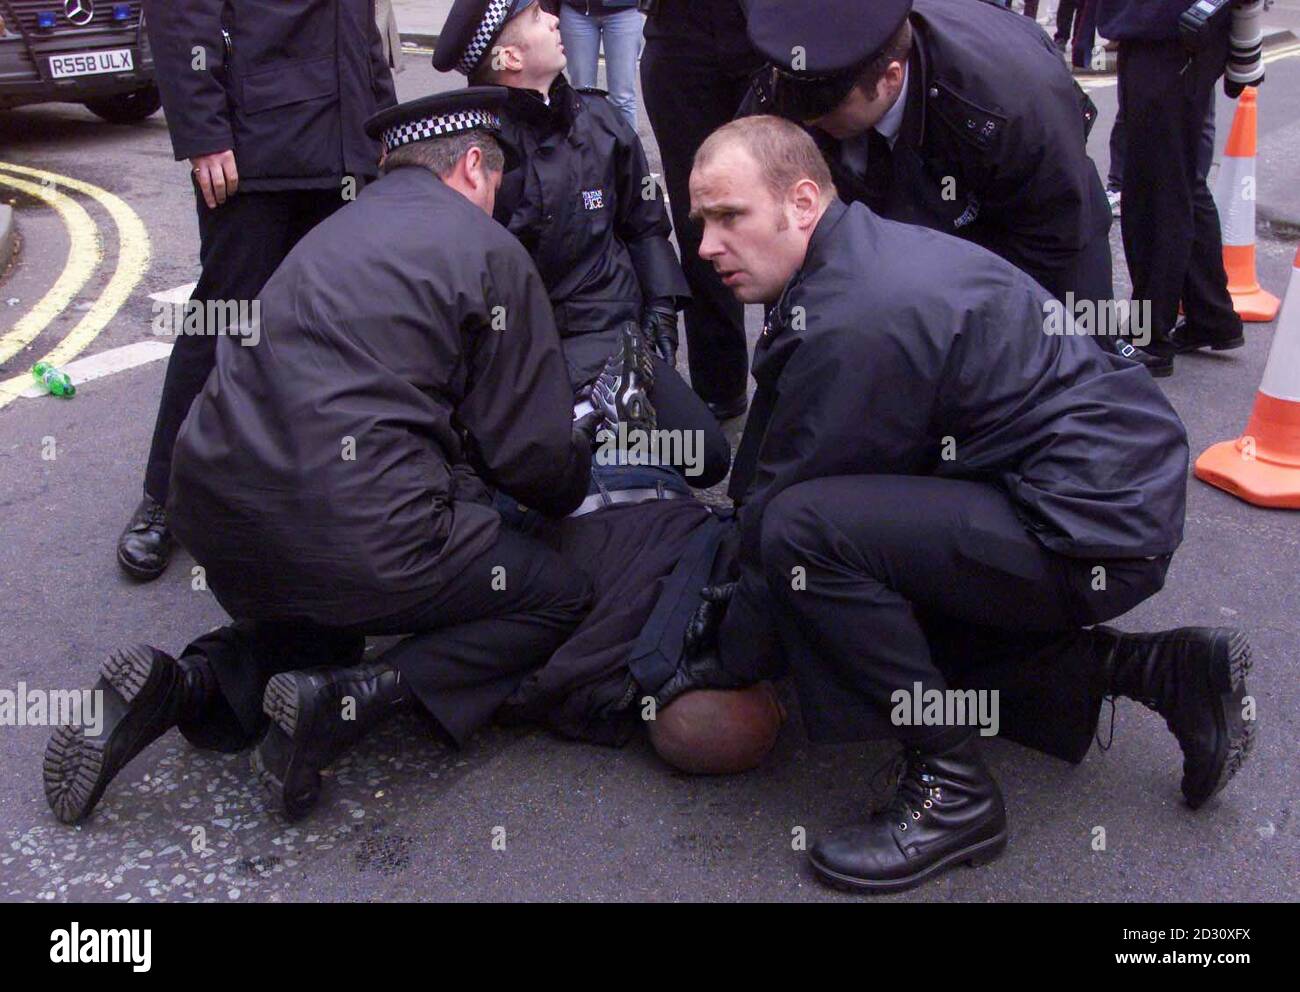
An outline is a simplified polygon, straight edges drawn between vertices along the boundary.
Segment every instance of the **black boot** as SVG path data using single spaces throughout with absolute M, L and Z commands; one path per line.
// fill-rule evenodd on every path
M 815 843 L 809 858 L 818 876 L 836 887 L 873 893 L 898 892 L 915 886 L 960 861 L 976 866 L 992 860 L 1005 849 L 1007 836 L 1005 811 L 999 787 L 980 759 L 973 734 L 941 754 L 924 754 L 913 748 L 904 749 L 905 762 L 894 797 L 888 805 L 863 824 L 838 829 Z
M 164 508 L 147 494 L 137 507 L 131 519 L 119 538 L 117 549 L 118 563 L 126 573 L 137 580 L 148 581 L 157 578 L 166 568 L 169 562 L 173 543 Z
M 397 671 L 384 664 L 365 664 L 350 668 L 319 669 L 277 674 L 267 683 L 262 707 L 272 723 L 253 755 L 253 769 L 287 818 L 294 821 L 308 813 L 318 800 L 321 786 L 320 771 L 358 742 L 372 728 L 402 711 L 413 699 Z
M 212 673 L 201 655 L 188 656 L 179 661 L 149 645 L 138 645 L 115 652 L 101 667 L 101 676 L 94 688 L 104 721 L 97 736 L 81 725 L 57 726 L 47 745 L 43 767 L 45 794 L 58 820 L 73 825 L 89 815 L 116 774 L 145 747 L 181 720 L 199 719 L 217 691 Z
M 1093 630 L 1114 640 L 1108 661 L 1110 693 L 1139 701 L 1162 716 L 1179 743 L 1184 757 L 1182 791 L 1189 806 L 1196 810 L 1223 788 L 1243 763 L 1253 743 L 1256 721 L 1244 719 L 1245 678 L 1251 667 L 1250 645 L 1243 632 L 1229 628 L 1184 628 L 1156 633 L 1126 634 L 1103 626 Z

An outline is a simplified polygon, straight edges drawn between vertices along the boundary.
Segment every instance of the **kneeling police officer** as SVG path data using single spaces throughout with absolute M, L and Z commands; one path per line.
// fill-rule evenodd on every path
M 525 250 L 489 216 L 505 163 L 495 137 L 506 92 L 492 87 L 438 95 L 390 109 L 366 123 L 387 148 L 382 178 L 305 236 L 263 288 L 258 336 L 219 351 L 216 367 L 181 428 L 173 463 L 170 512 L 178 535 L 205 571 L 207 584 L 236 622 L 192 641 L 178 659 L 146 644 L 116 652 L 104 663 L 99 684 L 109 716 L 98 736 L 77 725 L 57 728 L 44 764 L 46 795 L 58 819 L 73 823 L 88 815 L 115 774 L 150 742 L 174 725 L 196 746 L 234 752 L 259 742 L 255 767 L 286 814 L 299 817 L 317 801 L 321 768 L 394 710 L 418 703 L 447 738 L 461 743 L 562 643 L 591 606 L 591 582 L 544 544 L 503 526 L 492 500 L 496 489 L 538 511 L 563 516 L 587 496 L 596 413 L 573 421 L 573 398 L 544 286 Z M 362 664 L 366 635 L 409 635 L 372 663 Z
M 1050 298 L 1039 285 L 995 255 L 943 234 L 878 218 L 864 205 L 841 203 L 812 139 L 788 121 L 761 115 L 740 119 L 715 132 L 699 150 L 691 180 L 692 213 L 705 222 L 701 250 L 741 301 L 773 304 L 754 356 L 756 393 L 731 475 L 730 493 L 739 506 L 739 585 L 707 597 L 726 606 L 718 633 L 723 668 L 735 671 L 791 667 L 809 737 L 826 742 L 888 737 L 904 744 L 905 763 L 893 801 L 866 822 L 824 835 L 810 853 L 814 868 L 832 883 L 879 893 L 909 888 L 951 864 L 989 860 L 1007 844 L 1006 816 L 999 787 L 981 760 L 972 719 L 929 709 L 954 683 L 998 693 L 1002 735 L 1075 762 L 1088 751 L 1105 695 L 1140 700 L 1163 717 L 1184 751 L 1182 794 L 1193 809 L 1202 805 L 1238 770 L 1255 730 L 1242 711 L 1250 647 L 1241 632 L 1219 627 L 1133 635 L 1095 625 L 1120 615 L 1158 591 L 1183 533 L 1188 455 L 1184 426 L 1145 369 L 1071 335 L 1045 335 L 1042 317 Z M 1124 429 L 1140 416 L 1143 430 Z

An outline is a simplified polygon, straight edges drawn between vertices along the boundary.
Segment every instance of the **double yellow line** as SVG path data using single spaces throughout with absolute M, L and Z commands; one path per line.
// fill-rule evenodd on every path
M 123 200 L 108 191 L 80 180 L 39 169 L 0 161 L 0 183 L 44 202 L 58 213 L 68 231 L 70 247 L 62 272 L 46 294 L 0 340 L 0 361 L 5 361 L 31 344 L 76 298 L 103 259 L 103 248 L 98 229 L 87 211 L 63 189 L 95 199 L 111 217 L 118 232 L 118 250 L 114 272 L 94 303 L 66 336 L 38 360 L 62 366 L 87 347 L 117 313 L 141 279 L 150 259 L 150 242 L 143 222 Z M 0 409 L 7 405 L 33 383 L 27 370 L 0 383 Z

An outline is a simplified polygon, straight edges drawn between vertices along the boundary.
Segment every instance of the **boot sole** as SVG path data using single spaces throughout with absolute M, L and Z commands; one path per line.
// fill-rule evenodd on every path
M 961 863 L 974 867 L 986 865 L 1000 856 L 1007 846 L 1008 833 L 1005 829 L 993 837 L 953 852 L 936 862 L 911 875 L 902 878 L 879 881 L 864 879 L 837 872 L 822 865 L 810 854 L 809 861 L 818 876 L 833 887 L 845 892 L 880 894 L 900 892 L 919 886 L 933 876 Z
M 87 736 L 84 726 L 62 725 L 55 728 L 47 745 L 43 763 L 43 776 L 46 798 L 57 819 L 66 824 L 75 824 L 85 819 L 93 810 L 109 783 L 135 755 L 131 754 L 116 768 L 109 768 L 106 758 L 114 733 L 106 732 L 96 737 Z M 101 676 L 119 696 L 128 711 L 147 689 L 154 690 L 166 675 L 169 661 L 145 644 L 115 651 L 101 666 Z
M 151 581 L 161 576 L 166 570 L 170 562 L 170 558 L 158 569 L 145 569 L 128 561 L 119 550 L 116 557 L 120 567 L 130 577 L 138 581 L 146 582 Z
M 271 723 L 266 736 L 252 752 L 251 761 L 255 775 L 275 805 L 286 818 L 292 821 L 300 819 L 312 809 L 319 797 L 319 793 L 294 799 L 288 795 L 285 782 L 293 778 L 297 757 L 296 737 L 303 708 L 301 702 L 298 680 L 293 673 L 280 673 L 268 680 L 263 699 L 263 711 Z M 288 754 L 288 761 L 282 774 L 275 769 L 278 763 L 268 760 L 267 754 Z
M 1221 737 L 1227 738 L 1223 753 L 1223 759 L 1208 791 L 1184 788 L 1185 799 L 1192 809 L 1197 809 L 1223 789 L 1244 763 L 1253 747 L 1256 731 L 1256 721 L 1245 721 L 1241 716 L 1241 701 L 1246 693 L 1245 680 L 1253 665 L 1250 642 L 1242 631 L 1233 630 L 1225 642 L 1220 640 L 1213 647 L 1205 675 L 1207 686 L 1216 696 L 1216 725 Z

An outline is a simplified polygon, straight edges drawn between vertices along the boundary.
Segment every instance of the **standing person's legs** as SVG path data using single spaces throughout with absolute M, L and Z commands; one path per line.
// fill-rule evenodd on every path
M 1093 64 L 1096 30 L 1098 0 L 1080 0 L 1075 19 L 1072 58 L 1072 64 L 1078 68 L 1091 68 Z
M 602 16 L 600 22 L 606 61 L 606 75 L 610 101 L 622 112 L 635 132 L 638 125 L 636 87 L 637 72 L 645 15 L 633 7 L 623 11 Z
M 1060 0 L 1057 10 L 1056 19 L 1056 28 L 1054 39 L 1059 49 L 1064 51 L 1070 38 L 1078 0 Z
M 251 302 L 299 238 L 324 215 L 343 204 L 338 191 L 241 192 L 213 210 L 195 193 L 199 227 L 201 273 L 188 307 L 205 309 L 209 301 L 230 303 Z M 154 579 L 168 564 L 172 539 L 157 508 L 165 507 L 168 494 L 172 451 L 180 427 L 213 366 L 221 337 L 203 325 L 199 334 L 177 334 L 166 370 L 144 480 L 144 499 L 118 541 L 118 560 L 124 570 L 137 579 Z
M 1194 240 L 1193 190 L 1195 183 L 1195 147 L 1204 122 L 1203 107 L 1199 114 L 1190 99 L 1191 82 L 1182 71 L 1187 58 L 1179 42 L 1122 42 L 1119 54 L 1119 85 L 1125 113 L 1124 204 L 1121 221 L 1123 240 L 1135 301 L 1151 304 L 1151 352 L 1170 354 L 1168 331 L 1174 326 Z
M 1126 141 L 1124 112 L 1122 96 L 1119 96 L 1116 116 L 1109 139 L 1109 150 L 1110 160 L 1106 184 L 1107 192 L 1121 192 L 1123 188 L 1125 146 Z M 1121 89 L 1117 87 L 1117 95 Z
M 1037 20 L 1038 14 L 1039 0 L 1025 0 L 1024 5 L 1024 15 Z
M 559 26 L 567 58 L 566 72 L 573 88 L 588 88 L 597 86 L 599 53 L 601 42 L 601 29 L 598 17 L 588 15 L 562 2 L 559 11 Z
M 747 387 L 749 358 L 744 326 L 744 308 L 721 282 L 712 266 L 698 256 L 702 233 L 690 219 L 689 177 L 695 152 L 713 130 L 732 119 L 748 87 L 748 72 L 721 65 L 705 44 L 694 38 L 667 39 L 648 36 L 640 67 L 646 111 L 659 143 L 674 227 L 684 271 L 694 298 L 684 310 L 688 365 L 692 388 L 707 402 L 742 411 Z

